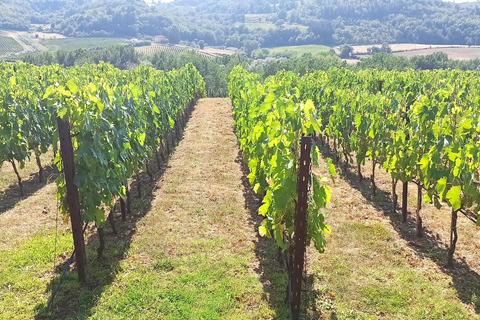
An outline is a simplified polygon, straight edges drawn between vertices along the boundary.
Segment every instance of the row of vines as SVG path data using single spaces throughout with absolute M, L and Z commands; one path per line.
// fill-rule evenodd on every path
M 300 155 L 300 138 L 321 130 L 314 105 L 310 99 L 304 103 L 297 86 L 299 80 L 293 73 L 282 73 L 261 82 L 258 75 L 249 73 L 237 66 L 230 75 L 229 90 L 233 106 L 234 122 L 244 161 L 248 164 L 250 172 L 248 177 L 255 192 L 264 195 L 263 203 L 258 212 L 265 217 L 262 225 L 259 229 L 260 235 L 274 238 L 281 249 L 291 248 L 296 204 L 298 199 L 297 188 L 297 178 Z M 330 227 L 324 223 L 324 216 L 320 211 L 331 199 L 331 188 L 323 183 L 327 180 L 312 173 L 311 178 L 313 188 L 309 196 L 307 242 L 312 243 L 322 253 L 325 245 L 325 233 L 330 233 Z M 314 145 L 311 149 L 312 164 L 318 166 L 319 148 Z M 330 162 L 330 172 L 333 176 L 335 169 Z
M 295 170 L 296 149 L 299 135 L 315 132 L 318 136 L 317 142 L 328 144 L 333 148 L 337 160 L 343 158 L 345 166 L 356 164 L 359 178 L 363 180 L 362 167 L 368 157 L 374 163 L 371 178 L 372 186 L 375 193 L 375 168 L 383 167 L 392 177 L 392 198 L 395 211 L 397 206 L 396 186 L 399 181 L 403 183 L 403 203 L 404 223 L 407 219 L 406 200 L 407 183 L 412 182 L 418 185 L 416 218 L 418 235 L 422 236 L 421 208 L 423 201 L 434 204 L 438 208 L 445 204 L 451 207 L 451 236 L 447 262 L 452 265 L 458 235 L 457 228 L 457 214 L 461 212 L 475 221 L 480 209 L 480 153 L 479 134 L 480 130 L 479 81 L 476 73 L 444 70 L 398 72 L 371 70 L 356 72 L 334 68 L 326 72 L 320 71 L 300 77 L 288 72 L 282 72 L 262 83 L 256 76 L 239 69 L 232 71 L 230 82 L 230 94 L 233 102 L 236 127 L 243 153 L 251 171 L 250 180 L 256 192 L 265 194 L 264 203 L 259 212 L 267 217 L 259 233 L 269 235 L 267 228 L 272 230 L 280 246 L 285 249 L 285 235 L 291 235 L 291 217 L 288 210 L 296 201 L 291 196 L 296 186 L 292 180 L 286 180 L 289 170 Z M 323 223 L 309 226 L 309 233 L 314 241 L 325 229 Z M 311 215 L 309 222 L 322 216 L 315 210 Z M 324 239 L 316 242 L 317 249 L 323 251 Z M 313 177 L 314 192 L 319 180 Z
M 17 42 L 14 38 L 6 36 L 0 36 L 0 56 L 3 56 L 12 54 L 20 52 L 24 50 L 21 44 Z
M 204 52 L 198 51 L 192 48 L 188 47 L 169 46 L 161 45 L 149 45 L 151 46 L 137 47 L 135 49 L 136 52 L 148 55 L 153 55 L 159 53 L 176 54 L 180 54 L 186 52 L 192 52 L 197 53 L 202 56 L 208 58 L 214 58 L 215 56 L 208 54 Z
M 36 157 L 41 172 L 42 165 L 38 156 L 52 147 L 56 154 L 55 162 L 61 172 L 64 168 L 58 148 L 61 137 L 59 133 L 60 123 L 66 123 L 73 148 L 74 168 L 74 183 L 78 191 L 82 222 L 95 222 L 97 228 L 102 228 L 106 219 L 106 213 L 110 212 L 117 200 L 126 198 L 129 178 L 141 171 L 148 170 L 148 160 L 157 157 L 160 148 L 166 148 L 172 134 L 178 133 L 186 118 L 187 107 L 192 106 L 192 102 L 205 94 L 205 84 L 195 67 L 190 64 L 181 69 L 165 72 L 146 67 L 140 67 L 127 71 L 118 70 L 107 64 L 91 65 L 66 69 L 57 65 L 41 67 L 20 63 L 12 64 L 0 64 L 0 79 L 5 85 L 0 88 L 0 163 L 10 162 L 18 174 L 16 163 L 22 164 L 32 156 Z M 67 215 L 69 211 L 65 175 L 59 175 L 57 179 L 57 197 L 60 201 L 60 211 Z M 21 178 L 17 174 L 21 188 Z

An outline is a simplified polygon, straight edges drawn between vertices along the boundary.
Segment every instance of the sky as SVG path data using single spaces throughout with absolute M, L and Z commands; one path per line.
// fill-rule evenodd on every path
M 474 2 L 478 0 L 443 0 L 445 1 L 459 3 L 470 2 Z

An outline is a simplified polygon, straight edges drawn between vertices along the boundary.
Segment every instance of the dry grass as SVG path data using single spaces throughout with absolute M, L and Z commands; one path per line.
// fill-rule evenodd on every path
M 332 235 L 327 238 L 328 243 L 325 255 L 320 255 L 309 248 L 309 269 L 312 276 L 313 288 L 309 295 L 315 310 L 323 317 L 329 316 L 348 319 L 376 319 L 380 316 L 387 319 L 478 319 L 480 287 L 478 244 L 479 232 L 469 220 L 459 217 L 460 238 L 457 247 L 455 269 L 445 269 L 450 220 L 450 211 L 447 207 L 439 211 L 429 204 L 421 212 L 427 233 L 419 240 L 415 234 L 415 222 L 410 213 L 408 224 L 401 224 L 401 212 L 394 213 L 389 195 L 391 184 L 389 175 L 382 170 L 376 170 L 376 184 L 379 189 L 376 195 L 372 195 L 370 182 L 366 180 L 359 182 L 355 166 L 344 172 L 340 169 L 340 176 L 333 185 L 332 203 L 325 211 L 327 221 L 332 227 Z M 416 185 L 409 184 L 409 211 L 415 213 Z M 368 162 L 362 169 L 363 176 L 371 176 L 372 163 Z M 323 166 L 316 169 L 319 174 L 328 175 Z M 401 183 L 396 190 L 401 204 Z M 332 156 L 327 150 L 323 149 L 323 155 Z
M 55 199 L 56 189 L 55 183 L 50 183 L 37 191 L 35 194 L 23 200 L 21 200 L 11 209 L 0 214 L 0 251 L 13 248 L 21 244 L 40 230 L 47 228 L 51 228 L 55 226 L 55 222 L 57 203 Z M 59 219 L 62 220 L 61 213 Z
M 480 57 L 480 46 L 454 45 L 436 45 L 414 44 L 406 43 L 404 44 L 390 44 L 390 47 L 394 55 L 410 58 L 414 56 L 430 55 L 436 52 L 442 52 L 447 54 L 450 59 L 457 60 L 472 60 Z M 373 46 L 381 47 L 381 44 L 377 45 L 371 45 L 353 46 L 354 50 L 354 54 L 358 55 L 362 58 L 368 58 L 372 56 L 368 54 L 367 49 Z M 339 53 L 339 46 L 334 49 Z M 360 60 L 351 60 L 355 62 Z
M 154 209 L 146 218 L 139 229 L 135 239 L 143 243 L 147 237 L 144 250 L 163 248 L 163 252 L 167 253 L 171 250 L 180 254 L 188 254 L 198 241 L 210 239 L 222 239 L 222 249 L 215 253 L 220 256 L 235 252 L 242 240 L 254 239 L 255 235 L 243 208 L 243 192 L 241 184 L 241 170 L 236 162 L 236 141 L 231 128 L 231 123 L 225 122 L 231 110 L 224 107 L 225 100 L 209 99 L 213 102 L 200 101 L 185 134 L 184 139 L 169 162 L 170 168 L 166 171 L 165 176 L 157 185 L 158 190 L 152 205 Z M 161 234 L 169 234 L 169 237 L 157 237 L 153 238 L 146 236 L 152 228 Z
M 147 290 L 153 291 L 142 299 L 156 302 L 156 309 L 142 314 L 165 319 L 250 319 L 269 318 L 274 315 L 264 296 L 259 274 L 254 270 L 260 264 L 254 253 L 257 236 L 249 211 L 245 207 L 241 165 L 236 161 L 238 154 L 237 142 L 232 126 L 231 105 L 227 99 L 206 99 L 200 100 L 185 131 L 183 139 L 170 160 L 168 169 L 157 185 L 151 210 L 139 224 L 137 232 L 133 238 L 132 249 L 124 263 L 124 269 L 117 279 L 101 298 L 95 312 L 97 318 L 124 317 L 123 312 L 118 306 L 123 305 L 125 297 L 119 297 L 120 291 L 126 287 L 134 293 L 137 289 L 132 282 L 136 277 L 131 274 L 140 274 L 159 284 Z M 168 288 L 170 297 L 167 301 L 154 297 Z M 128 313 L 140 312 L 144 305 L 130 307 Z M 185 305 L 185 299 L 191 302 Z M 205 291 L 212 293 L 205 296 Z
M 236 54 L 234 53 L 236 52 L 232 50 L 220 49 L 210 47 L 206 47 L 202 50 L 199 51 L 204 52 L 208 54 L 221 55 L 226 55 L 228 56 Z
M 414 51 L 419 50 L 430 49 L 459 48 L 470 48 L 466 45 L 432 45 L 424 44 L 402 43 L 399 44 L 389 44 L 389 45 L 393 52 L 408 51 Z M 354 50 L 354 54 L 364 54 L 368 53 L 367 49 L 374 46 L 381 47 L 382 44 L 374 44 L 372 45 L 367 45 L 353 46 Z M 475 46 L 470 46 L 471 48 L 475 48 Z
M 394 55 L 401 56 L 409 58 L 415 56 L 430 55 L 436 52 L 441 52 L 447 54 L 449 59 L 458 60 L 471 60 L 475 59 L 480 58 L 480 47 L 446 47 L 444 48 L 439 48 L 425 49 L 410 51 L 400 52 L 394 53 Z
M 18 187 L 18 180 L 10 162 L 5 161 L 0 166 L 0 195 L 6 191 L 6 189 Z M 22 181 L 26 181 L 31 180 L 37 178 L 37 174 L 39 169 L 36 163 L 35 157 L 32 155 L 30 160 L 26 160 L 24 168 L 20 168 L 20 164 L 16 163 L 17 168 L 21 177 Z M 51 150 L 46 153 L 40 156 L 42 166 L 48 166 L 52 164 L 53 156 L 53 150 Z
M 34 158 L 25 163 L 25 167 L 21 169 L 17 166 L 23 182 L 25 196 L 20 196 L 20 192 L 18 186 L 18 181 L 10 163 L 5 162 L 0 170 L 0 251 L 20 245 L 39 231 L 45 228 L 54 226 L 55 223 L 56 205 L 55 195 L 56 191 L 56 185 L 52 182 L 56 171 L 51 167 L 47 167 L 44 172 L 44 182 L 39 182 L 38 177 L 38 168 Z M 51 151 L 41 156 L 42 165 L 50 165 L 53 158 L 53 152 Z

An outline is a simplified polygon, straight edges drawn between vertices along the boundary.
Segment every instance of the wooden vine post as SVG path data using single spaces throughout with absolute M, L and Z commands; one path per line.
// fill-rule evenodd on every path
M 404 181 L 403 183 L 402 200 L 402 222 L 405 223 L 407 222 L 407 218 L 408 210 L 407 212 L 408 200 L 408 181 Z
M 311 175 L 310 168 L 311 160 L 310 155 L 312 142 L 312 138 L 303 136 L 301 140 L 301 148 L 299 164 L 297 188 L 298 196 L 294 226 L 294 239 L 293 260 L 290 269 L 291 273 L 290 277 L 291 281 L 290 288 L 290 315 L 292 320 L 300 320 L 301 295 L 306 248 L 307 234 L 308 210 L 308 189 Z
M 76 263 L 79 281 L 82 283 L 86 283 L 86 257 L 85 244 L 83 235 L 82 220 L 80 208 L 78 189 L 74 183 L 75 170 L 73 145 L 71 139 L 69 123 L 64 121 L 59 117 L 57 117 L 57 121 L 60 141 L 60 149 L 63 166 L 63 173 L 65 177 L 65 182 L 67 194 L 67 200 L 70 216 L 74 242 Z
M 458 210 L 456 210 L 452 208 L 451 226 L 450 239 L 450 245 L 448 249 L 447 256 L 447 266 L 449 267 L 453 267 L 453 257 L 455 252 L 457 240 L 458 240 L 457 225 Z

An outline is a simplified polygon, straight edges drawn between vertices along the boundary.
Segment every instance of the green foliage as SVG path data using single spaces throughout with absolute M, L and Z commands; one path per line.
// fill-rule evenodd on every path
M 353 69 L 366 69 L 389 70 L 393 70 L 404 71 L 415 68 L 415 64 L 412 60 L 415 58 L 409 59 L 402 57 L 398 57 L 391 54 L 385 53 L 375 53 L 371 58 L 363 59 Z
M 353 153 L 356 157 L 356 162 L 362 164 L 367 156 L 375 163 L 381 164 L 394 180 L 407 181 L 414 181 L 424 187 L 427 191 L 425 198 L 427 202 L 434 202 L 438 207 L 443 200 L 456 211 L 462 208 L 473 209 L 478 215 L 479 209 L 480 189 L 477 182 L 480 178 L 480 159 L 478 155 L 478 131 L 480 111 L 473 101 L 477 101 L 477 72 L 448 71 L 438 70 L 434 71 L 416 72 L 411 70 L 407 72 L 367 70 L 354 72 L 343 69 L 331 69 L 326 73 L 320 71 L 303 77 L 299 90 L 306 99 L 313 99 L 322 120 L 320 133 L 331 138 L 338 153 L 342 152 L 346 161 L 350 162 Z
M 212 59 L 203 56 L 194 52 L 183 52 L 179 54 L 161 53 L 156 53 L 153 57 L 149 58 L 152 66 L 160 70 L 168 71 L 182 67 L 187 63 L 192 63 L 201 75 L 205 82 L 207 96 L 212 97 L 224 97 L 228 96 L 228 76 L 229 74 L 235 66 L 240 65 L 247 66 L 246 58 L 236 55 Z
M 344 59 L 348 59 L 352 57 L 353 53 L 354 50 L 352 46 L 346 44 L 341 47 L 340 58 Z
M 123 45 L 114 45 L 101 50 L 89 50 L 85 48 L 67 51 L 63 50 L 59 50 L 55 52 L 51 52 L 51 51 L 26 55 L 21 59 L 25 62 L 39 66 L 45 65 L 58 64 L 65 66 L 65 67 L 80 66 L 86 63 L 95 64 L 102 62 L 108 63 L 119 69 L 129 69 L 136 67 L 140 64 L 138 55 L 135 53 L 135 49 L 132 47 L 127 47 Z M 182 66 L 186 64 L 185 62 Z
M 249 179 L 256 192 L 265 195 L 258 213 L 266 217 L 259 231 L 262 236 L 274 237 L 281 249 L 286 249 L 291 243 L 294 230 L 294 220 L 297 197 L 297 184 L 301 136 L 320 130 L 319 119 L 312 101 L 308 100 L 303 102 L 300 93 L 296 87 L 298 83 L 298 77 L 292 73 L 282 72 L 261 82 L 258 75 L 249 73 L 237 66 L 230 75 L 229 92 L 234 108 L 233 112 L 236 130 L 243 156 L 250 169 Z M 323 252 L 325 245 L 324 233 L 330 233 L 330 227 L 324 224 L 324 217 L 320 210 L 330 201 L 331 191 L 329 187 L 319 183 L 325 180 L 317 178 L 312 172 L 313 190 L 309 198 L 308 231 L 308 243 L 313 242 L 318 251 Z M 318 148 L 314 145 L 312 149 L 313 164 L 318 165 Z
M 460 4 L 443 1 L 417 0 L 381 1 L 360 0 L 339 2 L 334 0 L 316 1 L 301 1 L 287 0 L 279 2 L 270 0 L 247 0 L 240 2 L 229 0 L 213 0 L 201 1 L 179 0 L 149 5 L 144 1 L 116 0 L 58 0 L 54 1 L 38 0 L 7 0 L 0 4 L 0 28 L 20 30 L 44 30 L 58 32 L 69 37 L 135 37 L 164 35 L 171 43 L 204 41 L 210 45 L 243 48 L 245 41 L 258 41 L 262 47 L 315 44 L 329 45 L 389 43 L 461 44 L 474 45 L 479 43 L 480 23 L 477 4 Z
M 205 83 L 193 65 L 189 64 L 180 69 L 166 72 L 146 67 L 141 67 L 127 71 L 122 71 L 107 64 L 91 65 L 86 64 L 81 67 L 66 69 L 59 66 L 40 67 L 19 63 L 15 65 L 3 64 L 0 69 L 5 82 L 9 84 L 0 91 L 0 101 L 4 101 L 0 108 L 0 160 L 23 162 L 30 154 L 30 150 L 40 153 L 46 152 L 49 146 L 58 147 L 57 116 L 69 122 L 74 147 L 75 183 L 79 191 L 83 220 L 94 221 L 99 225 L 105 221 L 105 213 L 115 204 L 114 197 L 124 197 L 128 178 L 145 167 L 144 162 L 153 156 L 160 144 L 172 130 L 175 123 L 183 114 L 186 106 L 193 100 L 205 94 Z M 65 184 L 63 174 L 56 179 L 58 190 L 57 195 L 62 213 L 67 213 Z M 58 168 L 62 169 L 59 152 L 57 154 Z

